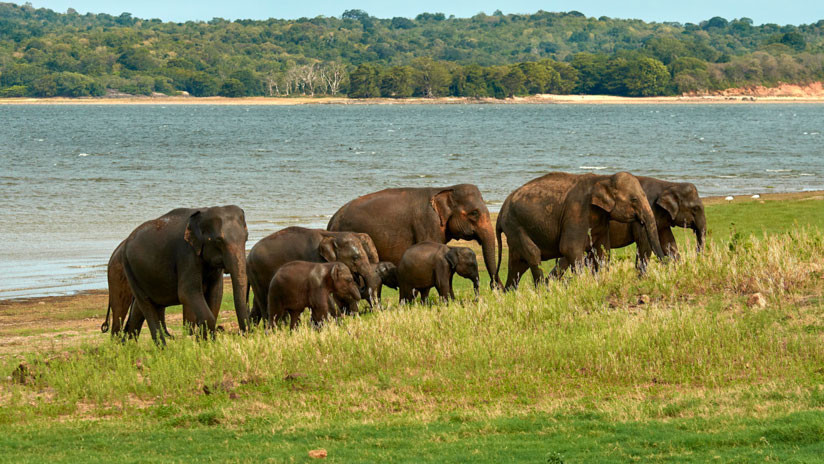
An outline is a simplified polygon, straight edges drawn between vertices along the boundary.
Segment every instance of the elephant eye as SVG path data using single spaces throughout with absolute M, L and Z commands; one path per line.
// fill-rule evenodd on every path
M 480 216 L 480 212 L 478 210 L 474 210 L 470 212 L 469 215 L 470 216 L 474 218 L 478 218 Z

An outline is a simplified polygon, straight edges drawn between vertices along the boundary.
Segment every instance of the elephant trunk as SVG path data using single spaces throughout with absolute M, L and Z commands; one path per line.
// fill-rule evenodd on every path
M 642 212 L 643 221 L 649 243 L 656 256 L 661 260 L 667 260 L 667 257 L 662 248 L 660 242 L 657 229 L 655 217 L 650 207 L 644 202 L 646 206 Z
M 363 294 L 367 297 L 365 298 L 371 307 L 377 300 L 378 291 L 382 283 L 380 276 L 378 273 L 377 265 L 369 261 L 363 262 L 356 262 L 354 266 L 356 269 L 352 272 L 359 275 L 365 288 Z
M 489 221 L 487 221 L 487 227 L 479 230 L 477 234 L 477 239 L 481 246 L 485 266 L 490 276 L 490 287 L 493 289 L 501 287 L 501 283 L 496 270 L 497 266 L 495 248 L 496 237 Z
M 234 304 L 240 330 L 245 333 L 248 329 L 249 313 L 247 303 L 248 282 L 245 256 L 242 249 L 229 251 L 225 252 L 224 262 L 226 267 L 226 271 L 230 274 L 232 283 L 233 295 Z
M 693 225 L 693 229 L 695 233 L 697 241 L 697 252 L 700 253 L 704 250 L 706 235 L 707 231 L 706 218 L 703 211 L 701 211 L 700 214 L 696 215 L 695 220 Z

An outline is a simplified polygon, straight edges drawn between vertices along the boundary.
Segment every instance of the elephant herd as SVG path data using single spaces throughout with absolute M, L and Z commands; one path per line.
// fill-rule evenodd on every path
M 454 239 L 479 242 L 492 289 L 514 290 L 528 268 L 537 286 L 546 278 L 540 267 L 542 260 L 558 259 L 551 275 L 560 276 L 567 268 L 589 266 L 595 271 L 607 260 L 610 249 L 638 243 L 636 266 L 642 274 L 652 253 L 662 259 L 679 257 L 671 226 L 688 227 L 695 231 L 699 252 L 703 247 L 707 230 L 704 209 L 694 184 L 676 183 L 620 172 L 612 175 L 574 174 L 553 172 L 531 181 L 512 192 L 504 201 L 494 229 L 482 194 L 475 185 L 463 184 L 442 188 L 394 188 L 368 194 L 346 203 L 331 217 L 326 230 L 289 227 L 259 240 L 245 256 L 248 233 L 243 209 L 233 205 L 194 209 L 179 208 L 137 227 L 114 251 L 108 264 L 109 305 L 102 331 L 112 330 L 112 335 L 138 337 L 145 319 L 156 343 L 166 343 L 165 307 L 182 304 L 184 321 L 201 336 L 214 335 L 223 293 L 223 274 L 231 275 L 234 304 L 241 332 L 261 322 L 268 328 L 290 320 L 290 327 L 296 327 L 301 312 L 310 307 L 313 322 L 319 324 L 328 317 L 357 312 L 361 298 L 371 305 L 379 303 L 383 285 L 398 289 L 401 302 L 409 301 L 419 294 L 424 301 L 433 286 L 443 299 L 454 298 L 451 282 L 455 273 L 472 281 L 477 296 L 480 282 L 476 254 L 469 248 L 444 245 Z M 507 282 L 502 284 L 499 273 L 502 257 L 502 235 L 506 236 L 509 248 Z M 247 307 L 250 288 L 254 294 L 251 310 Z

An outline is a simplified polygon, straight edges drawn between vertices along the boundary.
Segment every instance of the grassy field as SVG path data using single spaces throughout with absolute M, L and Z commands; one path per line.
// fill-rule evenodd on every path
M 517 292 L 502 294 L 484 288 L 480 300 L 473 300 L 469 283 L 457 277 L 460 302 L 397 307 L 394 292 L 384 292 L 385 308 L 315 330 L 237 335 L 230 295 L 226 296 L 220 322 L 228 329 L 213 342 L 199 342 L 181 335 L 179 311 L 172 311 L 170 327 L 179 336 L 164 350 L 156 349 L 145 335 L 138 343 L 116 344 L 97 331 L 105 310 L 105 294 L 0 304 L 0 375 L 9 376 L 0 382 L 0 461 L 159 461 L 310 462 L 309 450 L 325 449 L 331 461 L 354 462 L 395 461 L 666 462 L 820 462 L 824 449 L 824 196 L 815 193 L 754 201 L 708 201 L 709 243 L 705 254 L 694 255 L 694 236 L 678 231 L 684 259 L 678 264 L 653 264 L 647 277 L 636 276 L 631 248 L 614 253 L 610 269 L 595 276 L 588 273 L 568 276 L 536 290 L 528 277 Z M 751 303 L 758 292 L 767 304 Z

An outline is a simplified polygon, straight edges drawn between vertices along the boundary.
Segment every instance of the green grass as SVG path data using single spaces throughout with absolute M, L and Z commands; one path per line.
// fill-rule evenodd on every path
M 637 277 L 629 251 L 616 254 L 607 272 L 571 274 L 537 290 L 527 280 L 517 292 L 502 294 L 484 289 L 479 300 L 472 299 L 468 282 L 456 278 L 461 298 L 453 303 L 401 307 L 385 292 L 386 307 L 315 331 L 306 324 L 297 331 L 256 332 L 246 337 L 224 333 L 211 343 L 180 336 L 161 351 L 144 336 L 139 343 L 116 344 L 107 337 L 65 351 L 25 354 L 26 372 L 0 383 L 0 460 L 39 461 L 109 460 L 114 453 L 126 460 L 306 461 L 309 449 L 326 448 L 332 461 L 538 461 L 542 462 L 643 461 L 761 461 L 815 462 L 824 451 L 824 288 L 824 234 L 821 230 L 823 201 L 791 201 L 708 206 L 711 235 L 706 253 L 696 257 L 687 234 L 678 234 L 685 255 L 679 264 L 652 264 L 647 277 Z M 763 308 L 746 306 L 748 296 L 760 291 L 769 303 Z M 12 372 L 21 361 L 11 358 L 0 361 L 0 372 Z M 772 213 L 806 219 L 798 227 Z M 231 316 L 231 300 L 227 294 L 223 317 Z

